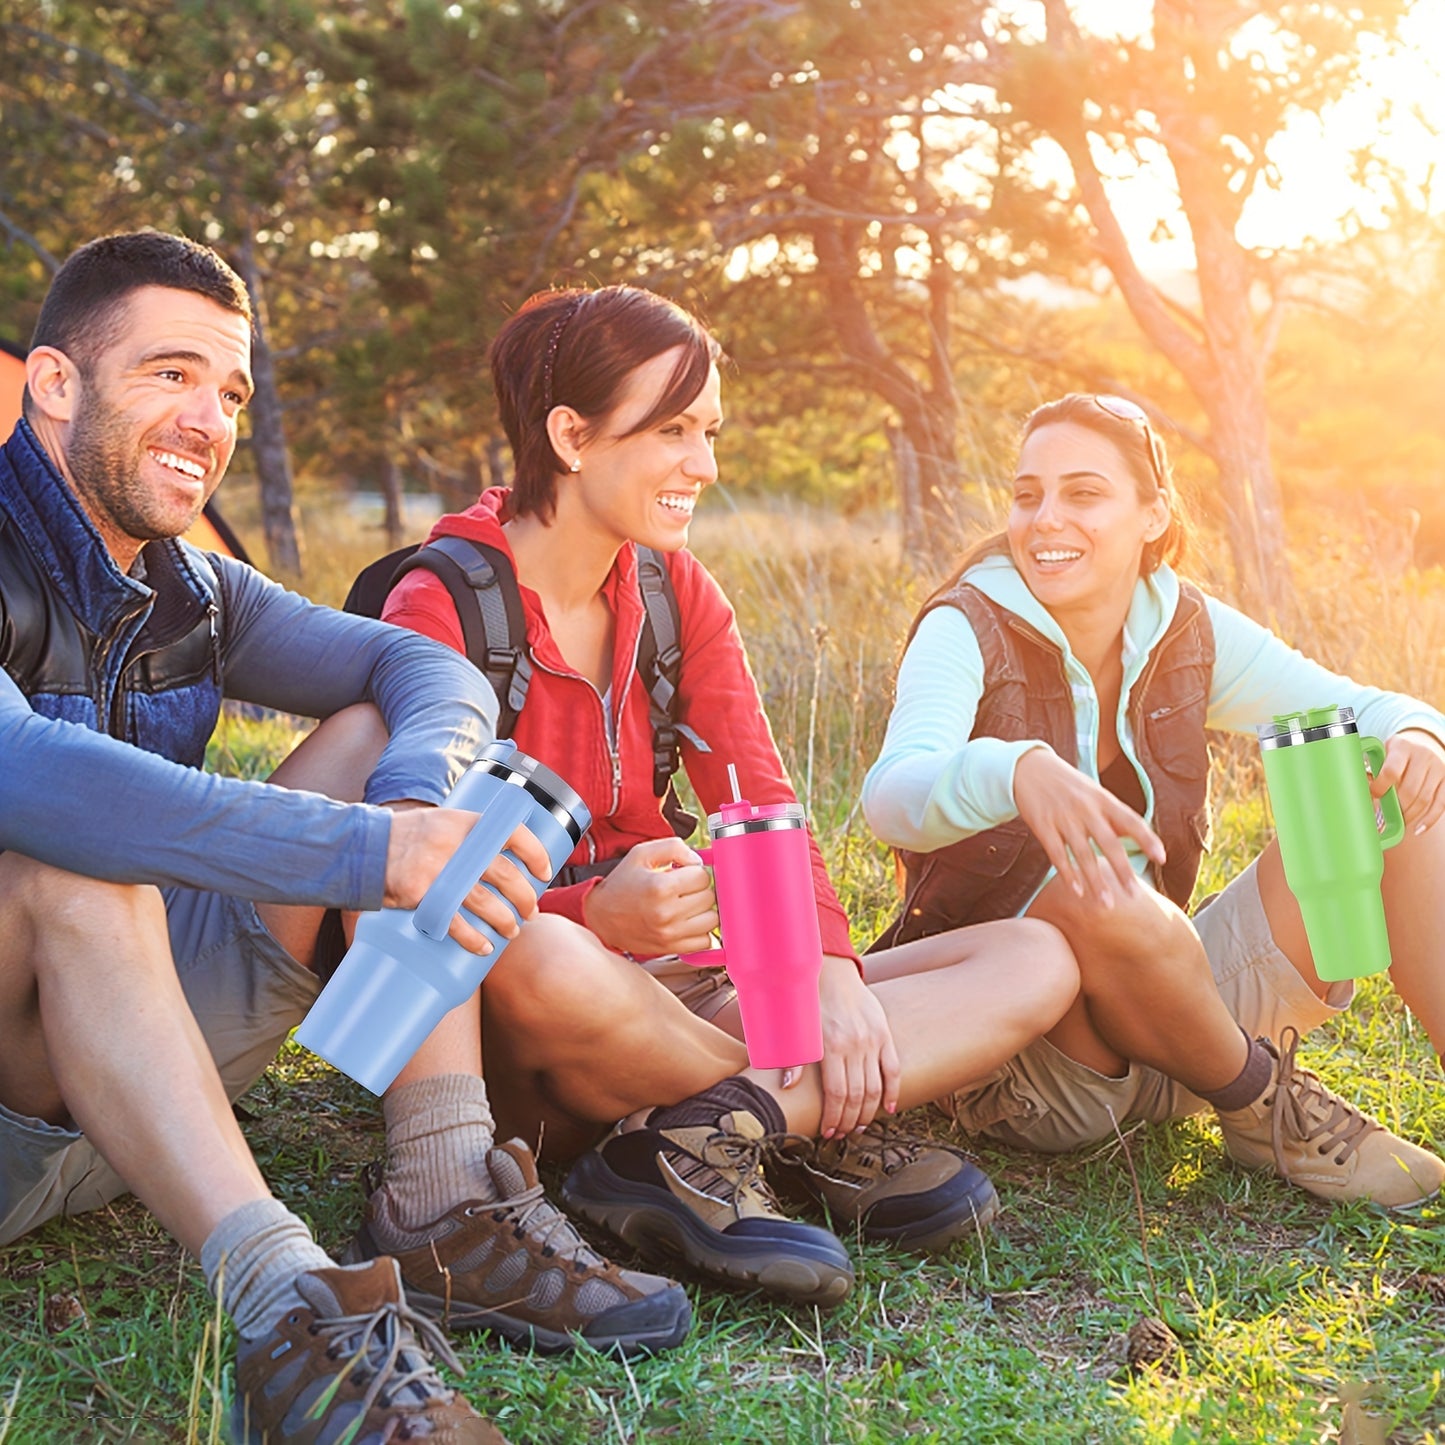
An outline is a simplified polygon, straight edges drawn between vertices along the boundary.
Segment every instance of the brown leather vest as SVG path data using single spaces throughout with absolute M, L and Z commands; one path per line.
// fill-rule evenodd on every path
M 1187 907 L 1210 836 L 1205 720 L 1215 655 L 1214 636 L 1202 593 L 1182 582 L 1174 618 L 1131 690 L 1128 705 L 1135 751 L 1152 785 L 1155 799 L 1152 825 L 1164 844 L 1168 863 L 1154 870 L 1156 886 L 1182 908 Z M 991 829 L 930 853 L 897 852 L 905 876 L 903 911 L 874 943 L 870 952 L 965 925 L 1015 916 L 1030 899 L 1050 867 L 1045 851 L 1018 817 Z M 950 604 L 965 613 L 978 639 L 984 663 L 984 689 L 970 738 L 1041 739 L 1066 761 L 1077 765 L 1076 725 L 1071 687 L 1058 648 L 1027 623 L 969 583 L 961 582 L 930 600 L 913 626 L 935 607 Z

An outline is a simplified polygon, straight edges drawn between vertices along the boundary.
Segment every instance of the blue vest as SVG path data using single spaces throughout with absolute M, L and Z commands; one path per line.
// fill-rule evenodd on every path
M 220 642 L 222 621 L 220 585 L 202 553 L 175 540 L 152 541 L 143 547 L 144 583 L 120 572 L 73 492 L 23 419 L 0 451 L 0 664 L 40 715 L 102 732 L 178 763 L 200 767 L 219 712 L 223 688 Z

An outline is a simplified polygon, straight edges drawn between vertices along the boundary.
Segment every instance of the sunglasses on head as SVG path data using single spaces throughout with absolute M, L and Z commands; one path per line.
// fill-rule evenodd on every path
M 1158 440 L 1142 407 L 1127 398 L 1106 394 L 1095 394 L 1090 398 L 1100 409 L 1116 419 L 1137 422 L 1143 427 L 1152 471 L 1159 491 L 1165 491 L 1165 479 L 1163 461 Z

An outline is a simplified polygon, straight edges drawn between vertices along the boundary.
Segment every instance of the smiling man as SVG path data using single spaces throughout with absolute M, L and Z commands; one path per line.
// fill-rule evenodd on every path
M 29 351 L 24 416 L 0 452 L 0 1047 L 0 1245 L 60 1214 L 95 1208 L 129 1189 L 200 1262 L 239 1332 L 234 1438 L 311 1444 L 424 1437 L 444 1445 L 498 1445 L 502 1437 L 435 1374 L 430 1349 L 452 1360 L 435 1328 L 407 1305 L 393 1259 L 338 1268 L 266 1186 L 229 1106 L 259 1075 L 320 988 L 309 968 L 323 908 L 414 907 L 475 819 L 473 814 L 432 807 L 493 732 L 497 703 L 480 675 L 443 646 L 385 625 L 314 606 L 242 564 L 177 542 L 226 472 L 250 390 L 251 312 L 244 285 L 215 252 L 176 237 L 149 232 L 105 237 L 78 250 L 54 277 Z M 393 1158 L 411 1144 L 413 1188 L 474 1192 L 469 1176 L 498 1154 L 476 1073 L 429 1073 L 412 1062 L 406 1088 L 386 1101 Z M 268 785 L 205 774 L 204 749 L 225 696 L 325 720 Z M 536 906 L 530 885 L 505 861 L 485 875 L 525 918 Z M 465 906 L 510 937 L 517 929 L 509 910 L 479 884 Z M 508 845 L 542 877 L 547 855 L 524 829 Z M 452 934 L 478 952 L 487 944 L 458 917 Z M 588 1277 L 612 1266 L 575 1264 Z

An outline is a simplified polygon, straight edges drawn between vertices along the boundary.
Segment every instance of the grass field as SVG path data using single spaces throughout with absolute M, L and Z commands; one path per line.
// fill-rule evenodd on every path
M 1226 1162 L 1214 1126 L 1202 1119 L 1142 1130 L 1061 1160 L 983 1150 L 1006 1207 L 994 1232 L 929 1261 L 860 1246 L 858 1289 L 826 1316 L 694 1287 L 695 1331 L 679 1351 L 630 1366 L 588 1353 L 559 1361 L 468 1342 L 466 1388 L 516 1445 L 601 1445 L 645 1441 L 860 1445 L 864 1442 L 1302 1442 L 1438 1442 L 1445 1438 L 1445 1204 L 1397 1219 L 1363 1207 L 1334 1209 Z M 782 750 L 813 815 L 861 945 L 892 907 L 892 866 L 855 811 L 858 787 L 880 739 L 897 645 L 927 581 L 902 573 L 887 534 L 801 510 L 739 511 L 711 498 L 694 543 L 733 595 Z M 91 1217 L 54 1223 L 0 1252 L 0 1445 L 214 1441 L 230 1383 L 228 1342 L 195 1268 L 129 1200 Z M 323 1245 L 339 1249 L 360 1217 L 356 1167 L 381 1151 L 379 1114 L 368 1094 L 291 1048 L 241 1104 L 246 1130 L 277 1193 L 311 1220 Z M 1299 638 L 1325 661 L 1441 703 L 1441 586 L 1394 570 L 1357 548 L 1307 600 Z M 1349 1014 L 1307 1040 L 1305 1061 L 1389 1125 L 1445 1148 L 1445 1110 L 1435 1056 L 1387 987 L 1368 980 Z M 1223 745 L 1216 763 L 1217 841 L 1200 887 L 1216 888 L 1268 837 L 1252 743 Z M 295 739 L 289 726 L 227 722 L 212 757 L 224 770 L 261 776 Z M 336 528 L 310 592 L 332 602 L 378 540 Z M 1130 1370 L 1126 1335 L 1141 1318 L 1159 1315 L 1180 1343 L 1158 1366 Z M 914 1121 L 948 1138 L 945 1120 L 921 1111 Z

